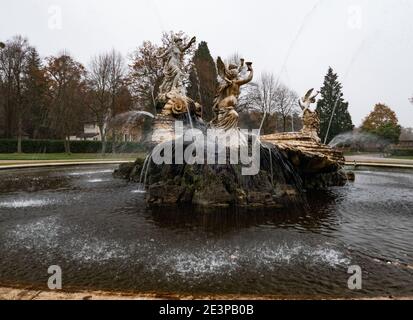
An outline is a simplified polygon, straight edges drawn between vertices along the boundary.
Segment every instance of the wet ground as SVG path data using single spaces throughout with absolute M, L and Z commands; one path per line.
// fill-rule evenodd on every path
M 275 295 L 280 296 L 334 297 L 413 296 L 413 173 L 398 171 L 358 171 L 355 182 L 343 188 L 334 188 L 326 192 L 308 194 L 310 208 L 307 212 L 299 208 L 249 212 L 226 210 L 196 213 L 190 208 L 149 210 L 145 207 L 144 196 L 136 185 L 112 179 L 113 166 L 52 168 L 0 172 L 0 286 L 26 285 L 45 289 L 48 277 L 47 270 L 50 265 L 58 265 L 63 269 L 63 289 L 84 290 L 82 289 L 150 293 Z M 359 291 L 348 290 L 348 267 L 359 264 L 363 271 L 363 289 Z

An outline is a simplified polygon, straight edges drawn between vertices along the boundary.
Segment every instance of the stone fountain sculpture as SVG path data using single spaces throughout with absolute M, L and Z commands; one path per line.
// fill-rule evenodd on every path
M 178 121 L 185 121 L 189 133 L 198 130 L 203 134 L 212 129 L 236 135 L 242 138 L 237 140 L 236 144 L 258 149 L 258 160 L 259 168 L 257 174 L 246 176 L 242 175 L 242 165 L 231 163 L 232 155 L 226 144 L 222 142 L 225 138 L 218 138 L 227 154 L 219 164 L 203 163 L 189 163 L 185 161 L 178 161 L 173 151 L 173 164 L 155 164 L 153 160 L 153 152 L 143 161 L 139 159 L 133 164 L 122 165 L 116 173 L 117 176 L 141 183 L 146 190 L 146 201 L 151 206 L 164 206 L 190 204 L 208 208 L 233 206 L 244 207 L 276 207 L 304 201 L 304 188 L 322 188 L 345 184 L 347 177 L 342 168 L 344 161 L 342 153 L 322 144 L 318 136 L 320 122 L 317 112 L 311 110 L 311 104 L 315 103 L 318 93 L 311 89 L 299 102 L 303 112 L 303 128 L 301 132 L 289 133 L 280 133 L 264 136 L 242 133 L 238 126 L 237 106 L 242 86 L 252 81 L 254 73 L 251 63 L 242 59 L 239 65 L 226 65 L 219 57 L 217 61 L 218 73 L 221 79 L 213 106 L 214 118 L 208 125 L 202 120 L 202 105 L 187 97 L 184 84 L 183 59 L 186 52 L 196 41 L 195 36 L 186 45 L 181 38 L 176 38 L 159 58 L 164 59 L 164 78 L 157 101 L 161 111 L 154 120 L 151 144 L 155 151 L 159 146 L 171 144 L 171 149 L 176 151 L 182 143 L 182 151 L 191 155 L 194 151 L 193 146 L 184 139 L 185 134 L 176 136 L 175 125 Z M 204 145 L 203 152 L 208 153 Z
M 314 89 L 310 89 L 304 97 L 299 100 L 299 104 L 303 112 L 303 116 L 302 119 L 303 123 L 303 127 L 302 132 L 311 135 L 315 141 L 321 143 L 321 139 L 319 138 L 318 133 L 320 130 L 320 118 L 317 111 L 311 111 L 311 104 L 314 104 L 316 102 L 316 98 L 319 94 L 319 92 L 314 93 Z
M 218 87 L 217 94 L 214 103 L 213 109 L 215 116 L 211 123 L 214 128 L 227 130 L 238 129 L 239 116 L 236 110 L 236 108 L 241 91 L 240 90 L 242 86 L 252 81 L 253 77 L 252 63 L 248 62 L 247 66 L 249 74 L 246 78 L 242 78 L 242 73 L 244 65 L 244 61 L 242 58 L 239 66 L 231 64 L 227 67 L 219 56 L 216 63 L 217 65 L 218 73 L 221 79 L 221 81 Z
M 154 132 L 159 133 L 152 137 L 152 144 L 163 142 L 169 139 L 174 139 L 173 127 L 175 120 L 179 119 L 186 115 L 193 116 L 195 115 L 198 119 L 202 119 L 202 106 L 190 98 L 186 96 L 186 90 L 184 84 L 185 75 L 183 70 L 184 66 L 183 60 L 185 55 L 188 50 L 196 41 L 196 37 L 193 37 L 186 45 L 180 37 L 175 37 L 170 45 L 158 58 L 164 60 L 164 67 L 163 71 L 164 77 L 157 100 L 158 104 L 162 110 L 160 115 L 157 116 L 154 125 Z
M 173 93 L 183 96 L 187 93 L 183 84 L 184 77 L 183 68 L 183 59 L 186 52 L 196 41 L 196 37 L 193 37 L 188 44 L 184 44 L 183 39 L 178 37 L 174 37 L 172 44 L 157 58 L 165 60 L 163 74 L 164 72 L 164 78 L 163 82 L 160 87 L 159 99 L 166 102 L 170 99 L 167 95 Z
M 310 89 L 303 98 L 299 99 L 299 104 L 303 112 L 302 116 L 303 128 L 300 132 L 284 133 L 279 133 L 263 136 L 262 140 L 277 146 L 290 161 L 302 178 L 306 188 L 318 189 L 333 186 L 339 186 L 344 185 L 347 181 L 347 175 L 343 168 L 345 161 L 343 153 L 321 143 L 318 133 L 320 129 L 320 118 L 317 110 L 311 110 L 311 105 L 315 103 L 319 92 L 314 92 L 314 89 Z

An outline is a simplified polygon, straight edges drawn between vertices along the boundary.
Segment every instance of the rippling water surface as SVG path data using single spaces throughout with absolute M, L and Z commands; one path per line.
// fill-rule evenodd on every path
M 168 210 L 164 209 L 150 210 L 145 208 L 144 195 L 136 185 L 112 178 L 113 167 L 102 166 L 93 168 L 39 169 L 0 172 L 0 285 L 28 285 L 44 289 L 48 278 L 47 270 L 50 265 L 60 265 L 63 270 L 63 287 L 69 289 L 93 289 L 169 293 L 200 294 L 239 294 L 319 297 L 404 296 L 413 294 L 413 176 L 410 172 L 357 171 L 356 181 L 343 188 L 334 188 L 329 191 L 307 194 L 311 209 L 306 213 L 299 209 L 253 211 L 216 210 L 212 212 L 195 212 L 190 209 Z M 363 270 L 363 289 L 357 293 L 347 288 L 348 267 L 352 265 L 359 265 Z

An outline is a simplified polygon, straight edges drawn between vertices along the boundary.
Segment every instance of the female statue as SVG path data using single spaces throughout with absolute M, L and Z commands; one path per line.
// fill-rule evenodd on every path
M 160 96 L 163 96 L 172 91 L 177 91 L 184 95 L 185 95 L 183 83 L 184 74 L 182 70 L 183 70 L 183 58 L 185 53 L 196 41 L 196 37 L 193 37 L 188 44 L 184 44 L 183 40 L 179 37 L 175 37 L 172 43 L 158 58 L 165 59 L 164 69 L 163 71 L 164 75 L 164 79 L 162 84 L 160 87 Z

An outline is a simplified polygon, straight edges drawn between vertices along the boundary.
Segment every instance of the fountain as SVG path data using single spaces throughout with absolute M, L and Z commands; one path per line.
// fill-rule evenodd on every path
M 182 64 L 184 54 L 196 41 L 195 37 L 187 44 L 177 37 L 159 58 L 165 59 L 164 78 L 157 100 L 159 113 L 154 119 L 152 136 L 149 142 L 152 151 L 144 161 L 139 159 L 133 164 L 124 164 L 116 171 L 115 175 L 141 184 L 146 189 L 146 203 L 151 206 L 172 206 L 186 204 L 200 206 L 205 208 L 234 206 L 251 208 L 262 207 L 283 207 L 292 204 L 305 203 L 305 189 L 316 189 L 344 185 L 348 178 L 343 169 L 344 161 L 343 154 L 322 143 L 317 134 L 320 122 L 318 114 L 311 110 L 311 104 L 316 102 L 317 93 L 311 90 L 299 101 L 303 111 L 304 128 L 301 132 L 276 134 L 261 136 L 259 130 L 249 132 L 238 128 L 239 116 L 236 109 L 242 86 L 252 81 L 254 74 L 252 63 L 242 59 L 239 65 L 231 64 L 227 66 L 219 56 L 217 66 L 220 81 L 213 107 L 214 117 L 210 123 L 205 123 L 202 117 L 202 105 L 186 96 Z
M 226 65 L 219 57 L 217 63 L 221 80 L 213 107 L 215 116 L 209 124 L 202 118 L 202 105 L 186 96 L 180 60 L 189 44 L 175 38 L 175 44 L 165 52 L 165 80 L 157 100 L 159 115 L 136 111 L 116 116 L 107 126 L 133 126 L 140 118 L 153 119 L 154 130 L 148 142 L 151 151 L 146 158 L 116 169 L 116 176 L 129 180 L 113 179 L 114 165 L 77 165 L 0 171 L 0 298 L 41 299 L 71 297 L 89 300 L 98 291 L 112 291 L 118 297 L 189 299 L 272 299 L 348 299 L 393 297 L 397 298 L 412 297 L 413 254 L 411 245 L 413 224 L 411 217 L 413 175 L 404 169 L 359 169 L 356 181 L 341 188 L 329 188 L 347 183 L 343 154 L 332 148 L 336 145 L 371 141 L 369 137 L 349 134 L 340 136 L 328 146 L 323 144 L 317 134 L 320 122 L 317 114 L 311 107 L 318 93 L 311 90 L 300 100 L 304 126 L 302 131 L 261 136 L 260 131 L 246 131 L 239 128 L 237 106 L 240 90 L 254 75 L 252 63 Z M 51 292 L 46 285 L 48 266 L 57 265 L 63 270 L 63 292 Z M 349 271 L 355 266 L 360 266 L 368 281 L 364 281 L 362 290 L 348 290 Z M 205 207 L 214 209 L 204 214 Z M 81 292 L 72 296 L 67 292 Z

